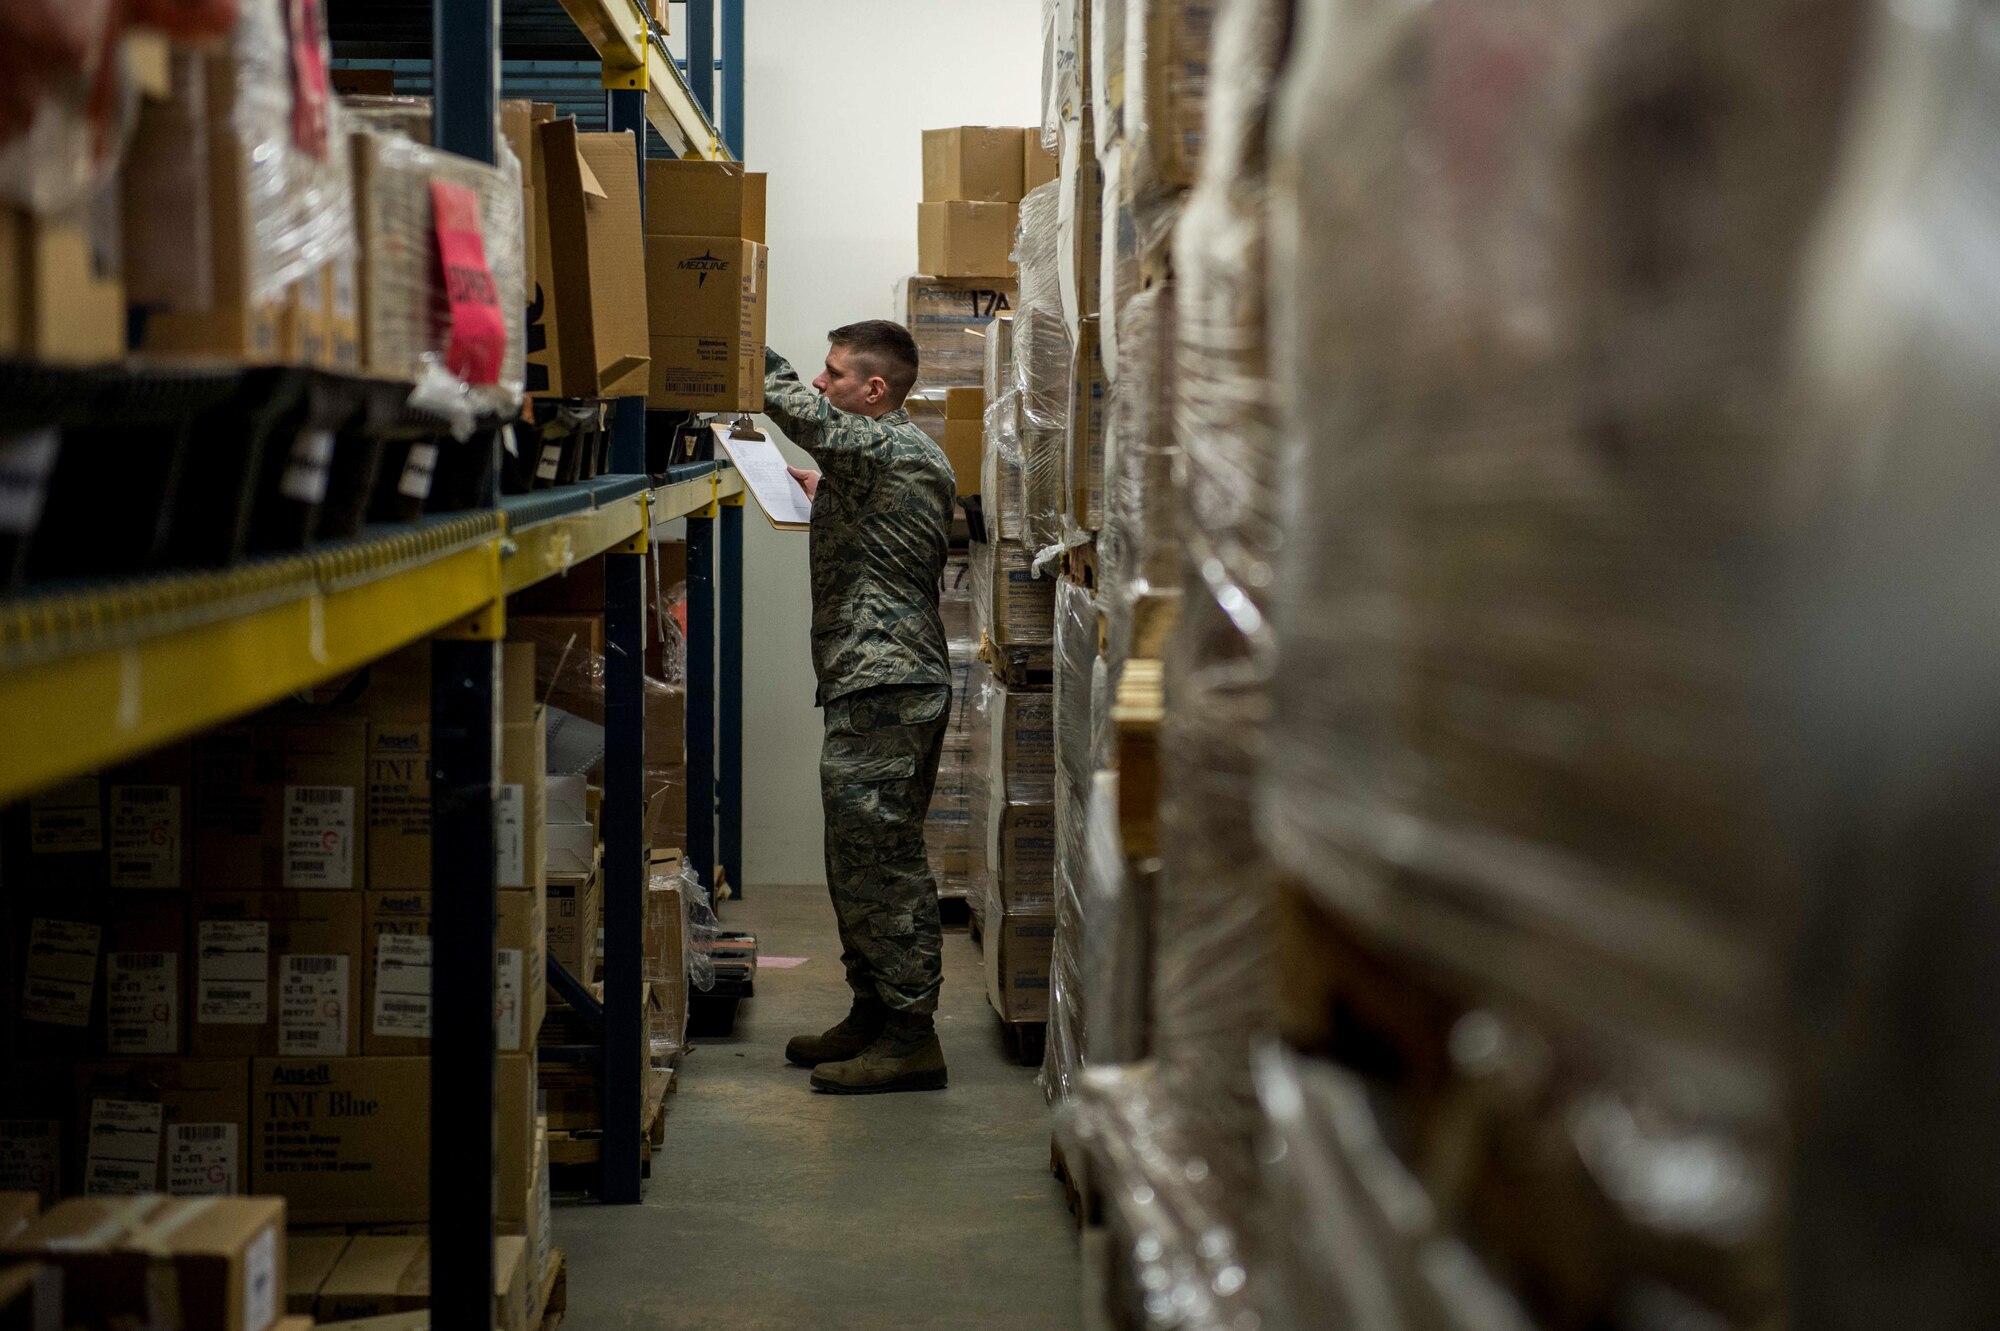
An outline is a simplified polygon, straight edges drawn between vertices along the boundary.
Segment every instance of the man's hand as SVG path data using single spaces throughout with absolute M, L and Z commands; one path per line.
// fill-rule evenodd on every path
M 787 464 L 787 471 L 801 486 L 809 500 L 816 500 L 816 493 L 821 477 L 821 472 L 814 470 L 804 470 Z

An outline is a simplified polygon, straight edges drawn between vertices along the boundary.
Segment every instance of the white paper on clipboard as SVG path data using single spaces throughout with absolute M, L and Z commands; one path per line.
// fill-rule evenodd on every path
M 750 439 L 731 437 L 729 425 L 711 426 L 718 448 L 727 455 L 744 479 L 745 486 L 773 526 L 781 530 L 808 530 L 813 506 L 798 481 L 789 474 L 786 460 L 773 440 L 767 438 Z

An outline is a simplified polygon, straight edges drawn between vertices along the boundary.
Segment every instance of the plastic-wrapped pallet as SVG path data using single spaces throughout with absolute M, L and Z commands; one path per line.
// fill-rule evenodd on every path
M 1122 139 L 1124 132 L 1126 85 L 1125 63 L 1126 55 L 1125 27 L 1130 0 L 1092 0 L 1087 18 L 1089 79 L 1087 89 L 1093 129 L 1093 143 L 1100 157 L 1107 155 Z
M 1997 636 L 1987 574 L 1996 558 L 1992 513 L 2000 488 L 1993 424 L 2000 419 L 2000 307 L 1993 298 L 2000 231 L 1990 147 L 2000 126 L 2000 57 L 1992 40 L 2000 6 L 1986 0 L 1949 6 L 1889 6 L 1878 12 L 1869 89 L 1806 283 L 1791 510 L 1806 537 L 1791 584 L 1799 621 L 1786 678 L 1808 744 L 1798 768 L 1809 871 L 1796 976 L 1792 1102 L 1799 1107 L 1792 1181 L 1790 1325 L 1842 1331 L 1893 1325 L 1961 1331 L 2000 1324 L 2000 1286 L 1991 1257 L 2000 1227 L 2000 1177 L 1984 1142 L 1996 1075 L 1991 817 L 1997 730 L 1989 680 Z
M 1134 211 L 1125 189 L 1125 149 L 1118 144 L 1099 155 L 1101 220 L 1099 242 L 1099 302 L 1101 353 L 1109 379 L 1118 378 L 1120 329 L 1127 307 L 1142 288 L 1139 237 Z
M 1092 679 L 1097 657 L 1097 626 L 1094 599 L 1088 590 L 1065 579 L 1056 584 L 1055 646 L 1053 670 L 1056 930 L 1051 975 L 1051 1002 L 1042 1085 L 1051 1102 L 1067 1100 L 1088 1044 L 1083 964 L 1085 952 L 1087 883 L 1089 875 L 1088 809 L 1092 780 Z
M 1204 145 L 1212 31 L 1218 7 L 1214 0 L 1128 0 L 1126 13 L 1125 104 L 1123 161 L 1125 189 L 1133 207 L 1141 254 L 1151 254 L 1165 247 L 1178 214 L 1181 191 L 1194 183 Z
M 1380 958 L 1395 993 L 1431 996 L 1396 1008 L 1425 1020 L 1392 1046 L 1432 1073 L 1383 1079 L 1412 1164 L 1540 1319 L 1563 1325 L 1627 1325 L 1632 1300 L 1659 1297 L 1697 1306 L 1680 1324 L 1773 1324 L 1782 1127 L 1777 1071 L 1783 924 L 1795 906 L 1796 856 L 1778 813 L 1791 798 L 1768 676 L 1781 620 L 1770 597 L 1788 533 L 1779 493 L 1787 330 L 1796 312 L 1796 280 L 1846 116 L 1860 3 L 1760 0 L 1720 7 L 1654 0 L 1610 7 L 1573 0 L 1392 8 L 1356 0 L 1302 8 L 1273 135 L 1272 347 L 1277 350 L 1285 524 L 1271 604 L 1279 658 L 1257 826 L 1324 926 Z M 1327 1039 L 1358 1065 L 1366 1044 L 1350 1022 Z
M 981 632 L 996 645 L 1006 647 L 1048 646 L 1053 640 L 1054 579 L 1036 574 L 1032 551 L 1020 542 L 1004 540 L 990 543 L 972 542 L 970 550 L 976 612 Z
M 1091 0 L 1043 0 L 1043 110 L 1039 136 L 1044 147 L 1053 152 L 1060 151 L 1065 130 L 1074 130 L 1088 113 L 1089 43 Z
M 1070 416 L 1072 344 L 1062 310 L 1057 239 L 1060 184 L 1052 181 L 1029 192 L 1021 205 L 1015 257 L 1020 272 L 1020 302 L 1013 321 L 1011 373 L 1016 399 L 1017 431 L 997 436 L 1004 451 L 1011 437 L 1019 453 L 1002 461 L 1019 472 L 1024 513 L 1019 536 L 1038 551 L 1061 543 L 1064 482 L 1064 443 Z
M 1066 544 L 1079 544 L 1095 534 L 1103 525 L 1105 482 L 1105 448 L 1110 399 L 1099 337 L 1099 320 L 1095 315 L 1085 318 L 1078 327 L 1072 373 L 1072 397 L 1064 446 L 1064 476 L 1063 537 Z
M 1021 465 L 1021 389 L 1013 368 L 1016 319 L 1011 315 L 997 318 L 989 329 L 985 347 L 983 428 L 980 490 L 986 535 L 990 541 L 1027 542 L 1027 501 Z
M 995 284 L 990 280 L 959 280 L 910 275 L 896 283 L 895 306 L 917 345 L 919 360 L 918 388 L 927 393 L 940 393 L 952 387 L 980 387 L 989 329 L 995 318 L 1012 313 L 1017 292 L 1014 283 Z
M 1086 111 L 1082 128 L 1064 138 L 1059 165 L 1057 259 L 1063 316 L 1073 339 L 1078 336 L 1080 322 L 1099 313 L 1103 270 L 1102 247 L 1105 175 L 1088 127 L 1091 115 Z
M 1105 441 L 1105 514 L 1099 537 L 1099 608 L 1106 620 L 1106 651 L 1115 677 L 1134 648 L 1135 631 L 1141 640 L 1136 650 L 1156 655 L 1161 645 L 1150 640 L 1154 607 L 1179 595 L 1182 564 L 1172 473 L 1179 453 L 1171 411 L 1174 308 L 1172 284 L 1161 284 L 1137 294 L 1126 310 L 1128 354 L 1110 393 L 1112 420 Z
M 975 854 L 983 854 L 986 881 L 1005 913 L 1052 915 L 1054 907 L 1055 814 L 1054 810 L 1053 699 L 1049 690 L 1011 687 L 981 668 L 972 690 L 970 765 L 975 774 L 972 821 Z

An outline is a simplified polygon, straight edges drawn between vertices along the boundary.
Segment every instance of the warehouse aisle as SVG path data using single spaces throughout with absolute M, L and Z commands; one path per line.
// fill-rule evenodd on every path
M 1079 1270 L 1076 1243 L 1058 1185 L 1049 1177 L 1047 1115 L 1033 1072 L 1009 1061 L 983 991 L 978 949 L 965 933 L 947 934 L 941 1033 L 950 1063 L 951 1087 L 943 1093 L 849 1098 L 811 1094 L 806 1072 L 783 1063 L 782 1045 L 792 1032 L 829 1023 L 846 1009 L 837 940 L 823 888 L 761 888 L 751 901 L 728 908 L 727 926 L 756 932 L 764 957 L 807 957 L 795 970 L 763 969 L 731 1040 L 701 1042 L 686 1066 L 643 1207 L 557 1206 L 554 1230 L 570 1261 L 568 1324 L 587 1331 L 802 1328 L 830 1331 L 946 1331 L 951 1328 L 1062 1331 L 1077 1324 Z

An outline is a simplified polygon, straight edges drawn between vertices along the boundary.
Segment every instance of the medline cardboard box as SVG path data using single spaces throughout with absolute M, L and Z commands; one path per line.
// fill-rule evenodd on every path
M 948 389 L 945 396 L 944 450 L 954 472 L 958 494 L 965 496 L 979 493 L 985 397 L 982 387 Z
M 193 973 L 191 977 L 189 1050 L 199 1057 L 276 1055 L 339 1057 L 359 1053 L 363 901 L 361 893 L 275 892 L 196 893 L 192 899 Z
M 1012 256 L 1019 207 L 1017 203 L 953 201 L 919 203 L 919 267 L 930 277 L 1011 279 L 1017 272 Z
M 762 409 L 767 318 L 768 252 L 760 243 L 733 237 L 648 234 L 645 264 L 648 308 L 654 312 L 650 340 L 649 408 L 703 411 L 756 411 Z
M 647 384 L 647 287 L 635 140 L 630 132 L 578 134 L 574 121 L 558 120 L 539 127 L 553 278 L 556 284 L 562 390 L 566 396 L 610 397 L 643 393 Z
M 77 1157 L 72 1164 L 84 1195 L 115 1195 L 163 1192 L 174 1195 L 222 1195 L 248 1192 L 249 1104 L 248 1060 L 184 1058 L 79 1063 L 74 1073 Z
M 644 230 L 647 235 L 731 237 L 766 244 L 767 183 L 765 174 L 745 171 L 736 163 L 650 158 L 647 164 Z
M 1024 129 L 1017 127 L 966 126 L 922 131 L 923 201 L 981 201 L 1016 203 L 1024 196 Z
M 1004 914 L 989 892 L 983 943 L 989 1000 L 998 1014 L 1008 1022 L 1047 1021 L 1050 1011 L 1049 993 L 1055 923 L 1053 914 Z
M 278 1320 L 285 1284 L 285 1201 L 275 1197 L 193 1199 L 148 1196 L 132 1198 L 77 1198 L 59 1204 L 0 1247 L 6 1255 L 60 1267 L 64 1274 L 64 1325 L 91 1326 L 153 1325 L 165 1268 L 170 1268 L 181 1328 L 209 1331 L 268 1331 Z
M 361 1053 L 373 1055 L 428 1054 L 431 1048 L 431 934 L 433 893 L 404 891 L 365 894 Z M 546 1006 L 545 983 L 546 928 L 541 890 L 499 891 L 495 1019 L 497 1048 L 505 1052 L 532 1050 Z
M 214 730 L 197 741 L 194 754 L 196 881 L 206 889 L 276 888 L 345 890 L 359 888 L 366 881 L 364 807 L 367 772 L 367 735 L 364 721 L 267 722 Z

